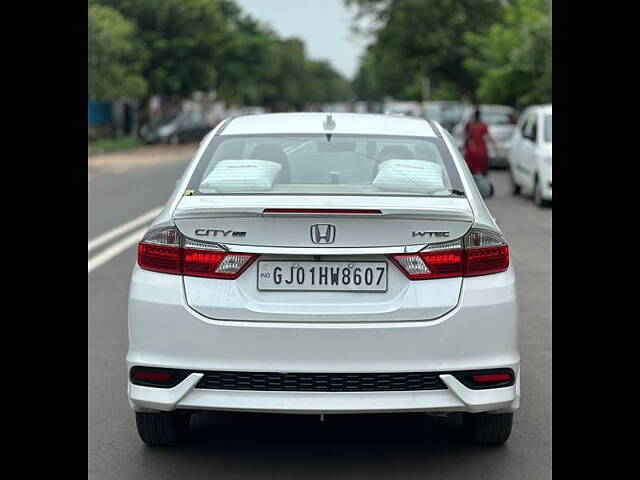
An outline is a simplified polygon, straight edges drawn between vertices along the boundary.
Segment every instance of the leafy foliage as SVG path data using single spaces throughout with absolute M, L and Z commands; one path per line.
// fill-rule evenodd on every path
M 326 62 L 315 62 L 307 59 L 303 42 L 298 39 L 281 39 L 270 29 L 242 12 L 233 0 L 93 0 L 114 8 L 137 27 L 137 36 L 147 55 L 142 74 L 148 80 L 148 94 L 177 98 L 186 97 L 196 91 L 216 91 L 219 98 L 233 104 L 260 104 L 277 109 L 301 108 L 306 102 L 346 100 L 351 94 L 350 84 Z
M 477 97 L 479 101 L 486 103 L 503 103 L 512 104 L 520 108 L 534 103 L 546 103 L 551 101 L 551 27 L 550 2 L 546 0 L 517 0 L 505 7 L 505 22 L 493 25 L 485 37 L 469 33 L 465 35 L 465 41 L 478 50 L 478 56 L 465 60 L 464 66 L 478 77 Z
M 129 96 L 139 96 L 144 95 L 147 89 L 147 82 L 142 74 L 144 57 L 144 53 L 135 40 L 136 30 L 135 25 L 113 9 L 105 6 L 92 4 L 89 7 L 89 49 L 88 72 L 90 99 L 110 101 Z
M 370 18 L 372 26 L 367 31 L 373 40 L 361 61 L 358 73 L 354 81 L 355 93 L 359 99 L 380 100 L 387 94 L 396 98 L 419 100 L 422 95 L 422 83 L 427 76 L 431 81 L 432 99 L 456 99 L 464 95 L 478 102 L 511 104 L 520 107 L 533 103 L 551 102 L 551 21 L 550 0 L 345 0 L 346 5 L 357 6 L 357 19 Z
M 463 41 L 463 35 L 468 32 L 479 34 L 486 32 L 492 24 L 500 19 L 502 12 L 500 0 L 345 0 L 346 4 L 356 6 L 360 16 L 371 17 L 373 26 L 368 33 L 374 38 L 362 62 L 355 84 L 358 96 L 368 95 L 379 98 L 383 94 L 401 98 L 420 98 L 420 82 L 428 75 L 433 84 L 446 83 L 450 90 L 452 86 L 458 95 L 471 92 L 475 89 L 476 79 L 461 63 L 473 54 L 472 47 Z M 366 84 L 368 91 L 361 90 Z

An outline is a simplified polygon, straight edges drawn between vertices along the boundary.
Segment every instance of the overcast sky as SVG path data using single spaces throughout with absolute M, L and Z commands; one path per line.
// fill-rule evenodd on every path
M 346 9 L 342 0 L 235 0 L 244 10 L 255 18 L 270 25 L 281 37 L 286 38 L 295 36 L 304 40 L 308 57 L 314 60 L 324 59 L 329 61 L 340 72 L 351 80 L 357 71 L 359 57 L 363 51 L 366 44 L 362 38 L 357 38 L 350 32 L 350 28 L 353 11 Z

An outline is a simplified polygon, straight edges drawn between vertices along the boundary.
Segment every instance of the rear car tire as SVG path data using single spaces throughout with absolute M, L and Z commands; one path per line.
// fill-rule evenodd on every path
M 534 183 L 534 193 L 533 191 L 534 197 L 534 201 L 537 206 L 542 207 L 549 207 L 551 204 L 551 202 L 542 198 L 539 182 L 538 178 L 536 176 Z
M 179 444 L 183 442 L 188 438 L 191 412 L 182 410 L 178 410 L 170 412 L 147 413 L 140 412 L 136 412 L 136 424 L 138 433 L 142 441 L 150 446 L 170 446 Z
M 512 188 L 512 194 L 515 195 L 519 195 L 521 192 L 521 187 L 517 184 L 516 183 L 513 177 L 513 172 L 512 174 L 511 169 L 509 169 L 510 171 L 510 180 Z
M 481 445 L 501 445 L 505 443 L 511 434 L 513 419 L 513 413 L 492 414 L 488 413 L 477 413 L 473 414 L 465 413 L 463 417 L 463 424 L 467 439 L 473 443 Z

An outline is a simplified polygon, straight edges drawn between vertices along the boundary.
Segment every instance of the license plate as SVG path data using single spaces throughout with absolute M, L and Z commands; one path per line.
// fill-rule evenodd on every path
M 387 262 L 340 262 L 302 261 L 298 262 L 290 261 L 258 261 L 258 290 L 311 291 L 356 291 L 383 292 L 387 291 Z

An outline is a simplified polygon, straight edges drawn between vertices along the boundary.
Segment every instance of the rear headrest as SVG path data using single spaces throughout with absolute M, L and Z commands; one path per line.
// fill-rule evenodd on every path
M 282 167 L 280 173 L 273 183 L 290 183 L 291 179 L 289 165 L 286 154 L 285 154 L 283 149 L 279 146 L 271 143 L 265 143 L 256 145 L 248 158 L 255 159 L 266 160 L 279 163 Z
M 379 152 L 378 157 L 378 161 L 382 162 L 383 161 L 391 159 L 413 159 L 411 152 L 406 146 L 400 145 L 387 145 Z
M 430 143 L 423 142 L 419 142 L 416 146 L 416 155 L 417 159 L 422 160 L 426 160 L 435 162 L 439 162 L 440 156 L 436 146 Z

